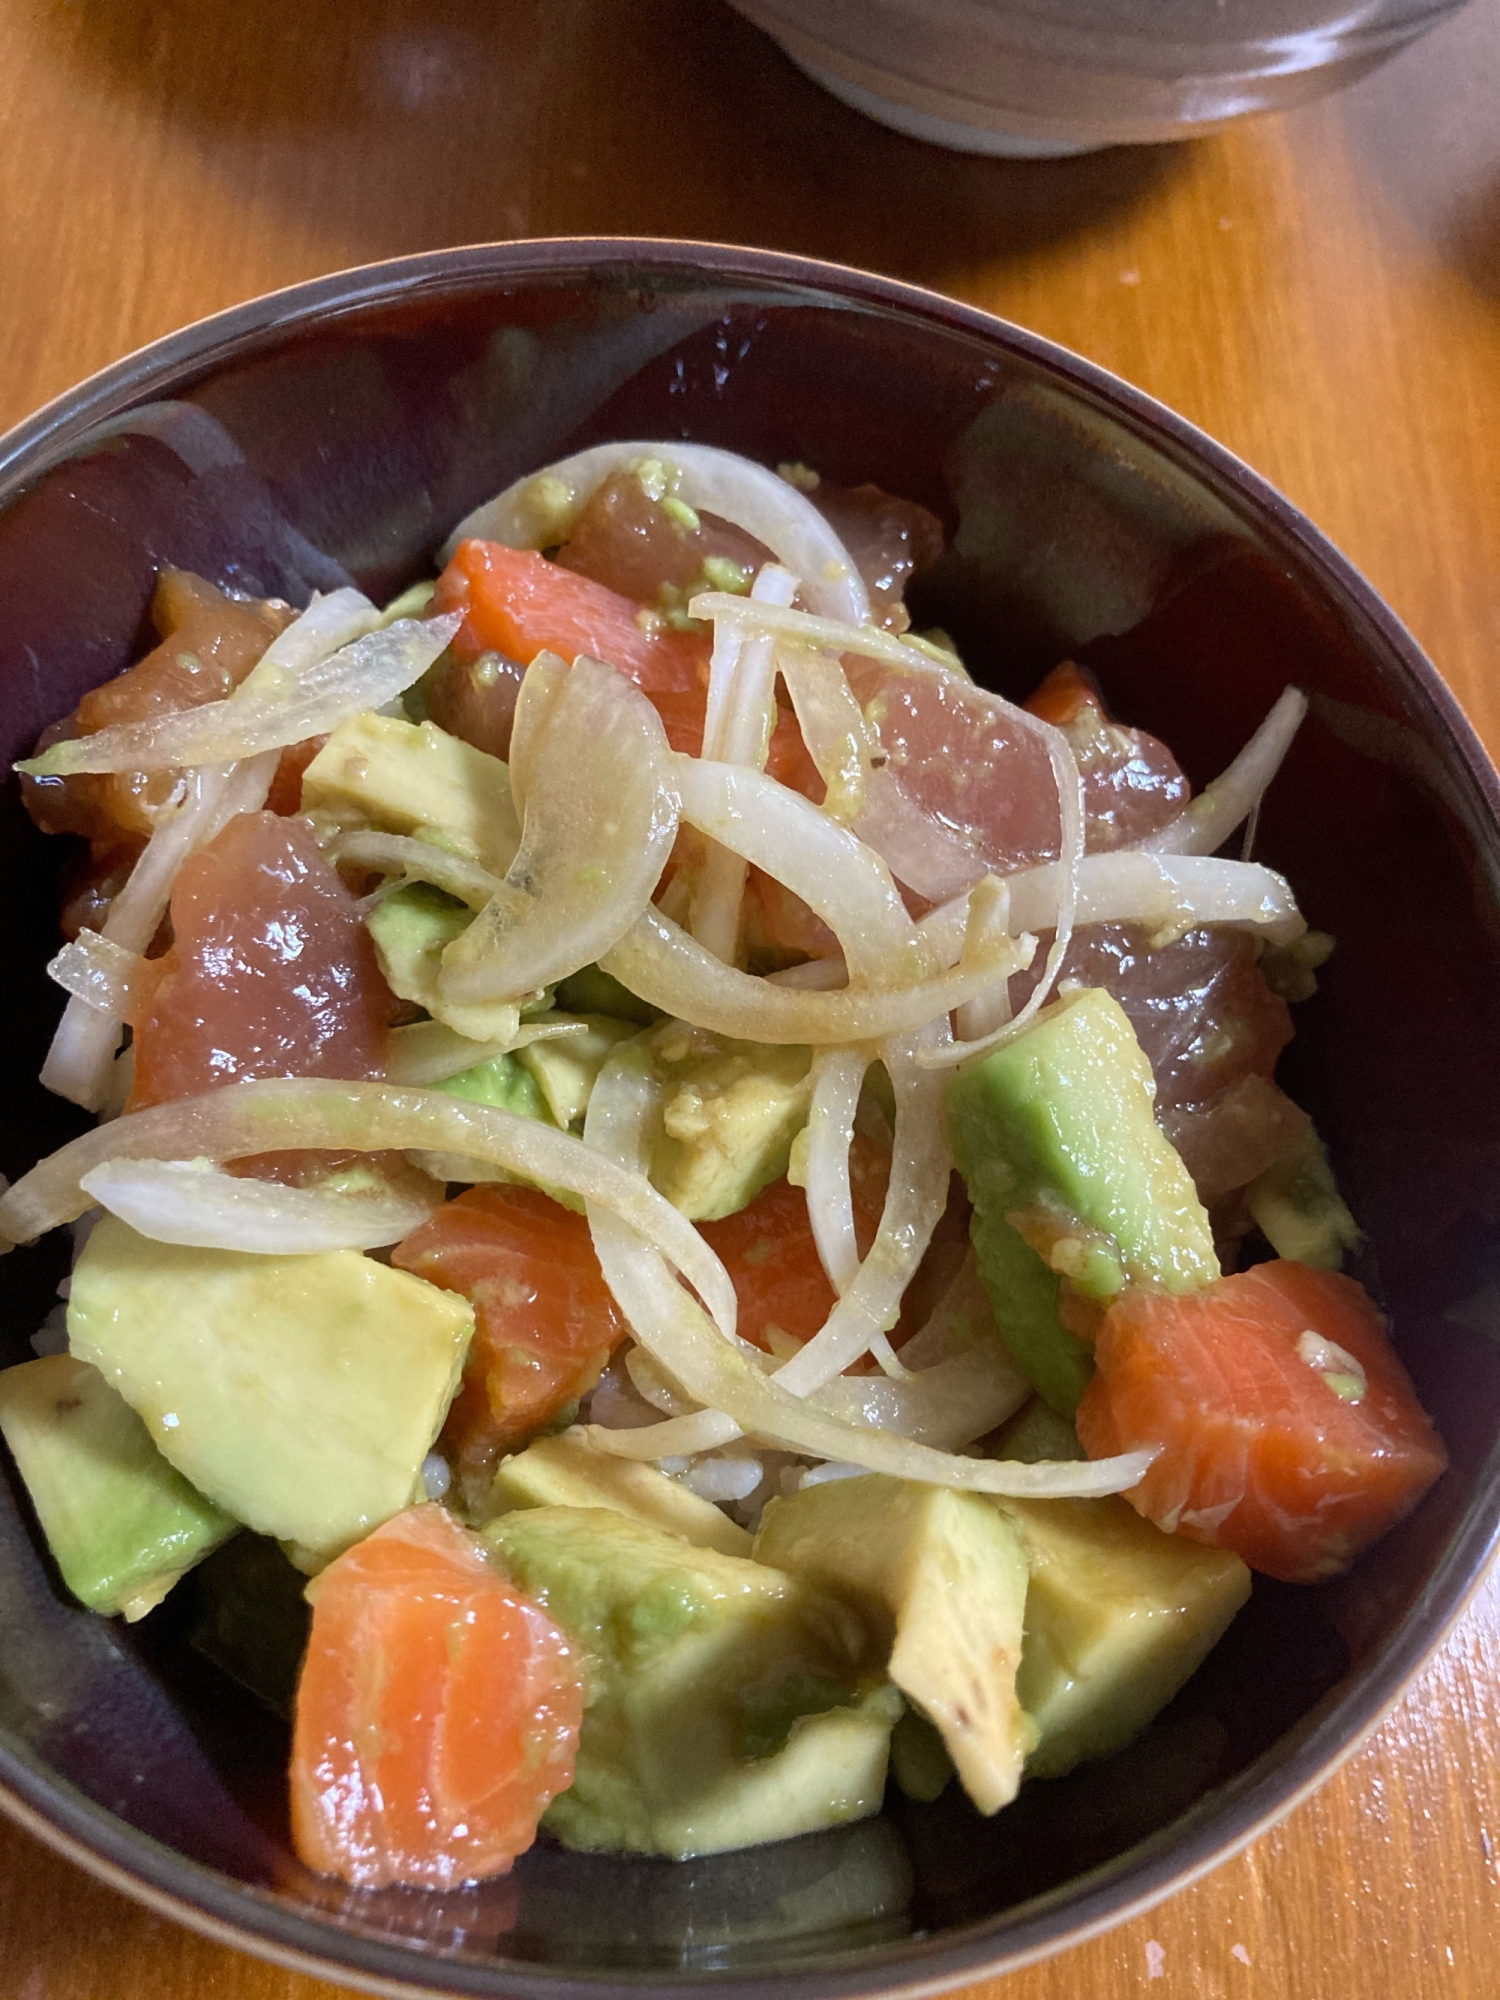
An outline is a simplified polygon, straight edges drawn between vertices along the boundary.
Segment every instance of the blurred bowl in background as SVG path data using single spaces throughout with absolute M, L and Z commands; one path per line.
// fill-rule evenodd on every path
M 962 151 L 1020 157 L 1055 157 L 1119 143 L 1161 142 L 1208 130 L 1245 113 L 1292 107 L 1352 82 L 1452 13 L 1464 0 L 1216 0 L 731 0 L 731 5 L 771 35 L 805 73 L 853 108 L 910 136 Z

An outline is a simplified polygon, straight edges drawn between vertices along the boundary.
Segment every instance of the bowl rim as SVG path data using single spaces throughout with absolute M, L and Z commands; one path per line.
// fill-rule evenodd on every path
M 1447 1638 L 1484 1582 L 1500 1533 L 1500 1443 L 1437 1567 L 1387 1644 L 1350 1685 L 1332 1691 L 1258 1760 L 1137 1847 L 1001 1916 L 779 1971 L 561 1973 L 513 1960 L 466 1964 L 340 1926 L 219 1873 L 125 1823 L 56 1775 L 0 1728 L 0 1808 L 31 1834 L 114 1889 L 203 1935 L 293 1970 L 404 2000 L 531 1994 L 551 2000 L 589 2000 L 604 1987 L 668 1988 L 685 2000 L 707 2000 L 730 1982 L 750 2000 L 828 2000 L 879 1993 L 914 2000 L 1030 1964 L 1138 1916 L 1233 1856 L 1307 1798 L 1363 1745 Z M 0 438 L 0 508 L 55 466 L 99 423 L 199 379 L 248 345 L 429 292 L 449 296 L 575 272 L 751 283 L 908 319 L 973 338 L 1035 366 L 1214 488 L 1273 546 L 1311 567 L 1342 614 L 1394 657 L 1427 722 L 1455 753 L 1475 819 L 1500 846 L 1500 778 L 1457 701 L 1409 632 L 1357 569 L 1281 492 L 1198 427 L 1122 378 L 1053 341 L 973 305 L 876 273 L 792 253 L 673 238 L 567 236 L 459 246 L 360 265 L 276 290 L 191 323 L 125 355 L 47 403 Z

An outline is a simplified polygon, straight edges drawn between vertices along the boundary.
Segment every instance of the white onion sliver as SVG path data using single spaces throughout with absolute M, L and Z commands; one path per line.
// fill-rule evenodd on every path
M 861 625 L 871 617 L 868 597 L 853 559 L 822 513 L 800 492 L 776 474 L 737 454 L 702 445 L 638 441 L 601 445 L 555 463 L 520 480 L 466 517 L 445 543 L 440 560 L 447 562 L 463 540 L 478 538 L 520 548 L 536 547 L 562 539 L 592 494 L 609 478 L 655 460 L 674 476 L 676 496 L 689 506 L 735 524 L 763 545 L 802 582 L 803 596 L 814 610 L 831 619 Z
M 275 1255 L 370 1249 L 398 1242 L 428 1218 L 443 1199 L 443 1190 L 435 1181 L 426 1197 L 408 1190 L 360 1193 L 284 1186 L 274 1182 L 236 1177 L 216 1170 L 205 1161 L 113 1159 L 85 1174 L 78 1185 L 95 1201 L 144 1236 L 160 1242 L 211 1249 Z
M 1137 843 L 1137 851 L 1211 855 L 1257 805 L 1278 770 L 1307 711 L 1307 698 L 1295 687 L 1287 687 L 1237 757 L 1173 821 Z
M 570 669 L 555 669 L 562 678 L 529 756 L 522 844 L 498 892 L 444 952 L 439 987 L 444 1000 L 464 1006 L 520 998 L 597 960 L 621 940 L 648 905 L 675 838 L 678 814 L 671 755 L 660 716 L 644 695 L 612 668 L 581 655 Z
M 127 1014 L 138 990 L 147 961 L 139 953 L 126 949 L 100 933 L 85 926 L 48 964 L 47 973 L 58 985 L 90 1007 L 119 1020 Z
M 381 707 L 419 679 L 447 645 L 462 620 L 458 613 L 426 621 L 404 620 L 369 632 L 298 672 L 285 666 L 261 679 L 264 658 L 242 686 L 226 699 L 141 722 L 117 725 L 82 738 L 64 740 L 16 768 L 41 776 L 195 767 L 247 758 L 328 732 L 350 715 Z
M 821 1264 L 836 1294 L 841 1296 L 854 1281 L 859 1265 L 850 1180 L 850 1153 L 860 1092 L 870 1060 L 864 1052 L 831 1048 L 814 1055 L 805 1163 L 807 1206 L 811 1228 Z
M 477 909 L 482 908 L 501 886 L 501 879 L 477 862 L 429 841 L 412 836 L 359 829 L 335 834 L 329 849 L 332 860 L 388 875 L 404 875 L 408 880 L 425 881 Z
M 361 1152 L 416 1149 L 455 1153 L 498 1166 L 526 1180 L 565 1189 L 620 1215 L 661 1252 L 693 1287 L 718 1325 L 732 1333 L 736 1312 L 735 1293 L 722 1264 L 696 1229 L 638 1173 L 624 1172 L 574 1137 L 524 1117 L 437 1091 L 340 1080 L 295 1078 L 234 1083 L 192 1098 L 141 1110 L 84 1135 L 47 1157 L 0 1197 L 0 1237 L 24 1243 L 84 1213 L 90 1204 L 79 1180 L 105 1161 L 123 1159 L 231 1159 L 288 1148 Z
M 586 1033 L 587 1024 L 581 1021 L 525 1023 L 505 1039 L 482 1042 L 464 1036 L 442 1021 L 428 1019 L 390 1030 L 385 1077 L 392 1083 L 419 1087 L 439 1084 L 479 1064 L 485 1063 L 536 1041 Z
M 957 1354 L 921 1370 L 908 1370 L 905 1379 L 896 1382 L 877 1375 L 842 1376 L 817 1393 L 816 1406 L 848 1423 L 874 1425 L 898 1435 L 945 1450 L 956 1450 L 991 1432 L 1031 1398 L 1031 1385 L 996 1348 L 984 1347 Z
M 767 634 L 746 640 L 729 629 L 717 634 L 711 660 L 702 758 L 763 771 L 776 721 L 774 640 Z M 714 842 L 703 857 L 692 898 L 688 929 L 701 944 L 729 964 L 736 959 L 747 865 L 743 857 Z M 751 595 L 762 602 L 791 603 L 797 580 L 778 565 L 766 565 L 755 580 Z
M 853 986 L 834 991 L 807 991 L 746 974 L 721 963 L 660 911 L 650 908 L 601 964 L 635 995 L 668 1014 L 734 1038 L 771 1043 L 825 1045 L 875 1041 L 911 1031 L 958 1006 L 998 978 L 1020 969 L 1030 960 L 1031 948 L 1019 952 L 1012 940 L 974 962 L 963 963 L 906 987 L 877 991 Z
M 760 771 L 677 756 L 675 777 L 683 819 L 734 853 L 754 863 L 803 900 L 835 933 L 854 976 L 871 987 L 894 988 L 927 970 L 915 945 L 915 931 L 887 867 L 875 852 L 810 801 Z

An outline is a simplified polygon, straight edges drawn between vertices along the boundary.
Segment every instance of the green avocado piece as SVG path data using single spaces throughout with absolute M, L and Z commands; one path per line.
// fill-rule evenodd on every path
M 203 1564 L 190 1581 L 195 1610 L 187 1631 L 190 1645 L 282 1719 L 292 1721 L 296 1688 L 312 1615 L 305 1596 L 306 1580 L 274 1540 L 243 1532 Z
M 1060 1776 L 1081 1761 L 1111 1755 L 1139 1733 L 1188 1680 L 1250 1595 L 1250 1572 L 1238 1556 L 1165 1533 L 1118 1497 L 1040 1501 L 1000 1498 L 990 1502 L 1021 1533 L 1030 1575 L 1017 1692 L 1039 1733 L 1026 1765 L 1027 1776 Z
M 1004 1217 L 974 1209 L 969 1230 L 980 1273 L 1000 1331 L 1021 1370 L 1053 1410 L 1071 1418 L 1094 1370 L 1092 1349 L 1061 1323 L 1058 1310 L 1062 1281 Z
M 805 1047 L 760 1045 L 721 1037 L 678 1021 L 666 1021 L 641 1042 L 664 1087 L 659 1126 L 650 1152 L 649 1179 L 690 1220 L 714 1220 L 736 1212 L 787 1171 L 793 1140 L 806 1123 L 811 1094 L 811 1050 Z
M 1244 1196 L 1257 1227 L 1280 1257 L 1336 1272 L 1342 1267 L 1345 1253 L 1359 1247 L 1363 1234 L 1339 1194 L 1325 1150 L 1315 1131 L 1309 1127 L 1290 1149 L 1248 1185 Z
M 443 998 L 438 981 L 445 947 L 470 926 L 474 913 L 465 903 L 428 883 L 412 882 L 379 896 L 364 918 L 383 974 L 394 993 L 476 1042 L 508 1042 L 514 1035 L 525 1010 L 508 1001 L 455 1005 Z
M 1016 1685 L 1029 1571 L 1018 1534 L 985 1497 L 868 1474 L 818 1483 L 768 1505 L 755 1545 L 756 1560 L 781 1567 L 853 1602 L 888 1655 L 891 1680 L 936 1727 L 970 1798 L 983 1813 L 992 1813 L 1014 1798 L 1034 1733 L 1022 1711 Z
M 1003 1427 L 987 1456 L 1019 1463 L 1082 1461 L 1087 1458 L 1072 1422 L 1049 1406 L 1044 1398 L 1038 1397 L 1030 1402 Z
M 145 1238 L 108 1215 L 94 1229 L 73 1273 L 67 1316 L 73 1352 L 96 1365 L 144 1422 L 153 1442 L 182 1475 L 236 1519 L 283 1542 L 300 1568 L 316 1569 L 409 1504 L 458 1382 L 474 1323 L 465 1299 L 351 1250 L 281 1257 L 168 1245 Z
M 535 1440 L 523 1451 L 501 1461 L 491 1490 L 491 1508 L 494 1515 L 524 1507 L 555 1505 L 609 1509 L 723 1554 L 749 1559 L 753 1537 L 720 1509 L 645 1462 L 623 1459 L 588 1442 L 584 1436 L 565 1433 Z
M 550 1118 L 560 1129 L 580 1132 L 594 1084 L 611 1051 L 621 1042 L 639 1033 L 637 1024 L 608 1015 L 575 1015 L 561 1012 L 549 1017 L 550 1021 L 576 1024 L 574 1032 L 533 1041 L 517 1052 L 517 1059 L 535 1081 Z
M 1011 1218 L 1052 1269 L 1088 1298 L 1108 1299 L 1134 1280 L 1180 1293 L 1197 1289 L 1220 1276 L 1209 1221 L 1185 1167 L 1155 1121 L 1153 1074 L 1120 1003 L 1101 989 L 1083 989 L 1045 1008 L 1028 1031 L 952 1076 L 947 1087 L 947 1109 L 954 1150 L 973 1203 L 986 1214 Z
M 1105 1302 L 1131 1282 L 1186 1293 L 1220 1276 L 1209 1220 L 1186 1168 L 1156 1123 L 1151 1069 L 1124 1011 L 1110 994 L 1084 988 L 1045 1008 L 1026 1032 L 951 1076 L 945 1095 L 953 1151 L 975 1209 L 973 1239 L 998 1320 L 1022 1367 L 1053 1407 L 1070 1416 L 1092 1367 L 1087 1347 L 1063 1326 L 1047 1281 L 1064 1280 L 1083 1297 Z
M 586 1657 L 587 1699 L 573 1786 L 551 1804 L 544 1823 L 567 1847 L 662 1854 L 681 1859 L 776 1840 L 871 1815 L 882 1803 L 891 1731 L 901 1699 L 870 1666 L 861 1623 L 835 1599 L 773 1568 L 703 1547 L 613 1510 L 546 1505 L 508 1512 L 486 1526 L 483 1535 L 520 1588 L 543 1604 Z
M 27 1488 L 40 1524 L 67 1588 L 89 1609 L 135 1621 L 155 1606 L 187 1571 L 236 1531 L 237 1523 L 190 1484 L 157 1450 L 143 1422 L 93 1365 L 62 1353 L 18 1365 L 0 1373 L 0 1427 Z
M 590 964 L 559 982 L 555 992 L 558 1007 L 577 1015 L 605 1015 L 648 1027 L 660 1018 L 659 1011 L 633 994 L 619 981 L 595 964 Z
M 419 724 L 367 710 L 339 722 L 303 774 L 301 809 L 404 835 L 433 835 L 453 850 L 502 875 L 516 855 L 521 833 L 512 798 L 508 768 L 502 761 L 428 721 Z

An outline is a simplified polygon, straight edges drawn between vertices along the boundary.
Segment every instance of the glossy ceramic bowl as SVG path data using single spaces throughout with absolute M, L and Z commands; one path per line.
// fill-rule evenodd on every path
M 1283 0 L 1180 0 L 732 0 L 736 8 L 772 35 L 803 70 L 844 102 L 902 133 L 958 150 L 1013 157 L 1052 157 L 1114 144 L 1170 140 L 1202 132 L 1251 112 L 1292 107 L 1353 82 L 1440 21 L 1464 0 Z
M 139 647 L 154 572 L 168 561 L 249 590 L 300 596 L 351 576 L 379 598 L 421 574 L 454 521 L 526 468 L 608 437 L 694 438 L 915 496 L 944 517 L 951 546 L 919 603 L 996 687 L 1024 692 L 1065 653 L 1094 667 L 1119 714 L 1167 737 L 1199 783 L 1224 764 L 1290 677 L 1310 690 L 1313 713 L 1262 816 L 1259 853 L 1291 874 L 1310 918 L 1340 943 L 1288 1058 L 1290 1086 L 1318 1118 L 1370 1237 L 1364 1273 L 1390 1309 L 1399 1346 L 1452 1451 L 1452 1469 L 1413 1516 L 1346 1580 L 1309 1591 L 1258 1580 L 1252 1601 L 1206 1666 L 1138 1743 L 1111 1761 L 1026 1787 L 1017 1805 L 985 1823 L 951 1792 L 927 1808 L 892 1799 L 879 1819 L 795 1842 L 686 1864 L 573 1856 L 540 1843 L 506 1879 L 444 1895 L 346 1893 L 300 1869 L 286 1840 L 282 1728 L 182 1644 L 191 1582 L 132 1630 L 76 1610 L 51 1575 L 20 1492 L 0 1478 L 0 1802 L 35 1832 L 113 1883 L 221 1939 L 385 1993 L 566 1996 L 609 1985 L 706 1994 L 733 1982 L 780 1999 L 932 1989 L 1018 1964 L 1106 1925 L 1208 1869 L 1324 1777 L 1385 1709 L 1464 1604 L 1500 1517 L 1500 1225 L 1500 788 L 1435 672 L 1367 586 L 1288 504 L 1211 441 L 1115 379 L 1033 336 L 957 304 L 859 273 L 748 250 L 615 241 L 520 244 L 439 253 L 303 285 L 179 333 L 88 382 L 0 442 L 0 731 L 6 763 Z M 11 970 L 0 1059 L 0 1166 L 15 1175 L 76 1128 L 34 1079 L 60 999 L 41 969 L 55 941 L 56 853 L 24 821 L 12 785 L 5 791 L 0 920 Z M 55 1242 L 6 1260 L 0 1339 L 14 1361 L 51 1304 L 65 1249 Z

